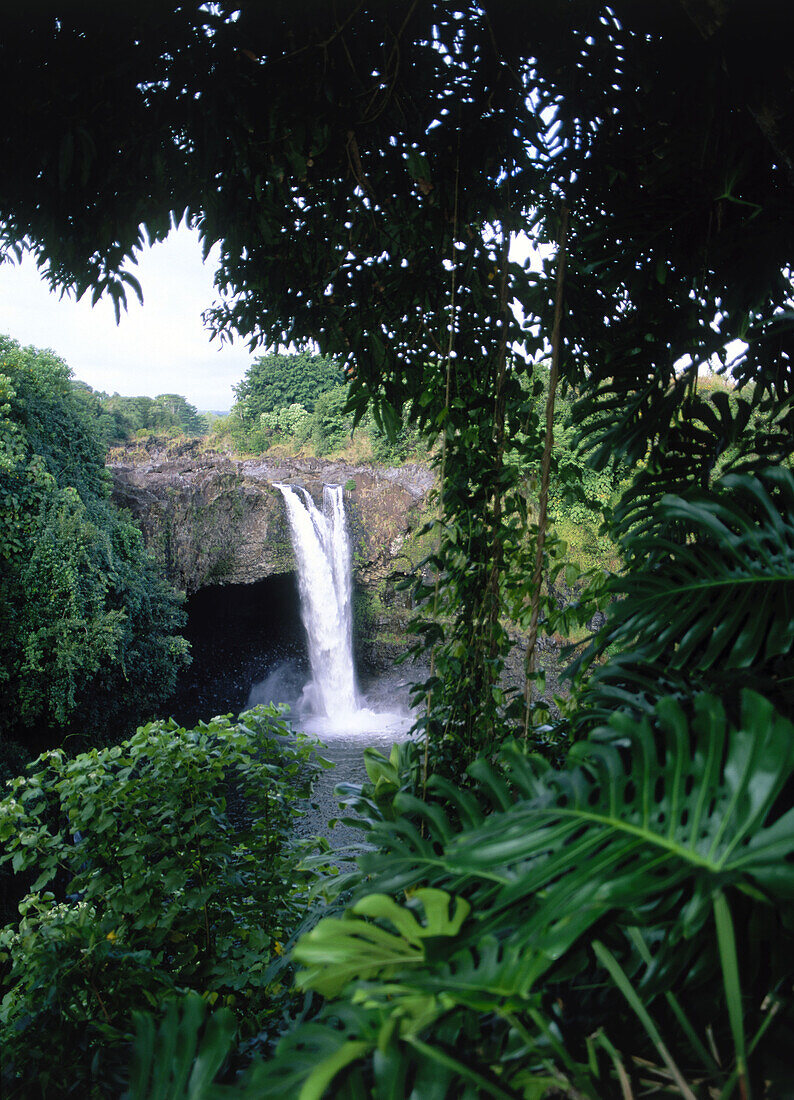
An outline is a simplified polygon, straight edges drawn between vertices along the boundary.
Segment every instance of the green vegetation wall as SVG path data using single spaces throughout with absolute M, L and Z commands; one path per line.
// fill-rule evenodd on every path
M 0 338 L 0 736 L 37 745 L 59 739 L 56 730 L 78 728 L 91 738 L 125 715 L 133 720 L 152 710 L 172 689 L 177 671 L 188 661 L 186 641 L 177 633 L 185 620 L 177 594 L 166 585 L 146 552 L 139 531 L 110 503 L 99 426 L 73 388 L 68 367 L 52 352 L 20 347 L 13 339 Z

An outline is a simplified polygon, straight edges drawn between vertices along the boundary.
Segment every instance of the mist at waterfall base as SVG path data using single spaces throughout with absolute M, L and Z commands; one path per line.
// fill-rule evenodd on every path
M 406 702 L 407 686 L 396 677 L 377 677 L 360 690 L 353 658 L 351 557 L 344 507 L 344 489 L 338 485 L 324 486 L 322 509 L 318 508 L 305 488 L 276 483 L 284 498 L 298 570 L 301 616 L 306 633 L 311 673 L 307 681 L 304 667 L 298 660 L 288 658 L 277 663 L 250 691 L 246 706 L 274 702 L 288 705 L 294 727 L 325 739 L 367 734 L 366 743 L 404 739 L 413 721 Z
M 340 711 L 330 716 L 318 710 L 314 685 L 302 663 L 295 659 L 285 659 L 277 663 L 264 679 L 252 686 L 246 704 L 246 709 L 262 703 L 280 703 L 289 706 L 288 719 L 295 728 L 328 741 L 341 737 L 371 736 L 363 737 L 362 746 L 376 745 L 382 740 L 392 743 L 406 738 L 414 719 L 407 704 L 408 686 L 400 669 L 367 677 L 363 681 L 360 695 L 361 705 L 353 712 Z

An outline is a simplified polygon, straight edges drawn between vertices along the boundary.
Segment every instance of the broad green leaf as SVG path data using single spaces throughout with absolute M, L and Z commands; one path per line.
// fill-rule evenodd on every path
M 328 1058 L 315 1068 L 309 1075 L 299 1093 L 299 1100 L 320 1100 L 326 1094 L 326 1090 L 338 1073 L 357 1059 L 370 1051 L 370 1045 L 366 1042 L 345 1042 Z
M 213 1095 L 213 1082 L 230 1050 L 236 1026 L 233 1014 L 227 1009 L 220 1009 L 213 1013 L 204 1028 L 206 1006 L 201 997 L 193 994 L 179 1002 L 171 1001 L 156 1033 L 151 1015 L 134 1013 L 136 1029 L 128 1100 L 205 1100 Z
M 327 997 L 336 995 L 353 979 L 367 980 L 380 975 L 387 977 L 398 966 L 421 964 L 425 957 L 425 941 L 433 937 L 457 935 L 471 908 L 463 898 L 453 898 L 442 890 L 424 888 L 416 891 L 415 896 L 424 909 L 425 923 L 421 924 L 410 910 L 385 895 L 367 895 L 352 907 L 352 914 L 388 921 L 397 931 L 397 935 L 386 931 L 368 920 L 327 918 L 300 939 L 293 952 L 293 958 L 307 968 L 299 973 L 297 981 L 301 987 L 315 989 Z
M 661 701 L 653 724 L 619 715 L 594 740 L 574 747 L 569 770 L 535 769 L 518 745 L 504 754 L 514 783 L 523 796 L 510 803 L 494 775 L 492 785 L 503 808 L 479 826 L 452 836 L 426 816 L 430 835 L 445 845 L 442 857 L 416 846 L 412 859 L 414 870 L 440 890 L 468 893 L 477 882 L 488 889 L 489 905 L 474 909 L 442 956 L 429 966 L 406 939 L 399 950 L 391 940 L 381 976 L 412 989 L 482 1008 L 504 999 L 531 997 L 538 979 L 568 954 L 596 922 L 611 913 L 617 919 L 639 905 L 643 921 L 668 920 L 669 899 L 686 887 L 691 899 L 672 926 L 656 966 L 673 957 L 681 938 L 701 931 L 711 919 L 711 891 L 717 887 L 763 892 L 778 900 L 794 896 L 794 810 L 770 821 L 770 814 L 794 767 L 794 727 L 759 696 L 746 691 L 739 729 L 730 727 L 719 699 L 698 696 L 691 724 L 674 700 Z M 372 977 L 378 966 L 356 974 L 355 953 L 360 947 L 353 937 L 344 955 L 345 977 Z M 375 882 L 393 879 L 388 856 L 366 858 Z M 393 839 L 405 835 L 404 825 L 379 822 L 375 834 Z M 390 912 L 389 902 L 379 897 L 371 903 L 381 915 Z M 489 767 L 481 760 L 472 770 L 487 780 Z M 523 917 L 513 925 L 509 915 L 517 906 Z M 616 738 L 631 746 L 630 752 L 617 748 Z M 415 932 L 411 917 L 404 931 Z M 409 982 L 403 962 L 412 968 Z
M 794 474 L 788 469 L 767 469 L 754 476 L 733 474 L 722 478 L 710 491 L 692 491 L 685 496 L 665 495 L 653 509 L 652 518 L 638 534 L 632 533 L 623 541 L 636 566 L 611 585 L 618 598 L 610 605 L 607 622 L 575 667 L 588 663 L 610 645 L 622 651 L 614 664 L 596 670 L 588 696 L 598 694 L 600 684 L 620 679 L 620 665 L 629 653 L 634 664 L 653 666 L 653 661 L 690 676 L 702 672 L 763 668 L 763 664 L 789 657 L 794 646 Z

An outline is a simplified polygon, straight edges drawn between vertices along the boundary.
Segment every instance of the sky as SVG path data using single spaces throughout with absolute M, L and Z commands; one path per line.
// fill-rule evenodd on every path
M 131 290 L 117 325 L 112 300 L 104 298 L 92 307 L 89 291 L 80 301 L 51 292 L 31 256 L 24 256 L 20 264 L 0 263 L 0 334 L 11 336 L 24 346 L 52 349 L 71 367 L 74 377 L 98 390 L 130 396 L 180 393 L 201 411 L 227 411 L 234 401 L 232 386 L 241 381 L 253 357 L 244 341 L 221 345 L 218 339 L 210 342 L 210 331 L 203 325 L 202 312 L 215 302 L 213 279 L 218 260 L 216 249 L 203 264 L 198 234 L 183 225 L 171 231 L 166 241 L 152 246 L 139 255 L 137 266 L 129 266 L 143 288 L 144 302 L 142 307 Z M 530 255 L 529 240 L 519 238 L 513 242 L 510 259 L 529 259 L 534 268 L 539 264 L 541 253 Z
M 221 345 L 217 339 L 210 343 L 210 333 L 202 321 L 202 311 L 214 303 L 213 277 L 217 263 L 217 252 L 203 264 L 198 234 L 182 226 L 172 231 L 165 242 L 154 245 L 140 255 L 137 267 L 129 267 L 142 285 L 145 305 L 141 306 L 133 292 L 128 292 L 128 307 L 117 326 L 111 298 L 90 306 L 90 292 L 79 301 L 50 292 L 31 257 L 25 256 L 20 264 L 0 263 L 0 331 L 24 345 L 53 349 L 71 367 L 74 377 L 99 390 L 131 396 L 180 393 L 200 410 L 226 411 L 234 401 L 232 386 L 242 379 L 253 357 L 244 341 Z

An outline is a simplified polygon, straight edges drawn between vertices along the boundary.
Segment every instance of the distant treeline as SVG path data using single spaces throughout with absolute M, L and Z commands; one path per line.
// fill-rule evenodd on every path
M 240 383 L 234 389 L 236 400 L 228 415 L 200 411 L 180 394 L 132 397 L 96 391 L 83 382 L 71 381 L 75 396 L 95 425 L 98 434 L 107 447 L 150 436 L 212 437 L 212 444 L 245 454 L 261 454 L 275 444 L 323 456 L 350 446 L 354 432 L 354 415 L 347 410 L 348 388 L 344 373 L 335 360 L 305 351 L 294 353 L 270 353 L 254 360 Z M 399 462 L 416 453 L 419 443 L 418 432 L 406 422 L 391 439 L 386 436 L 368 412 L 356 429 L 357 446 L 365 452 L 360 457 L 388 463 Z
M 95 423 L 99 436 L 107 446 L 121 443 L 142 435 L 174 435 L 205 436 L 208 432 L 213 414 L 201 414 L 186 398 L 178 394 L 163 394 L 153 398 L 146 396 L 131 397 L 97 391 L 82 382 L 73 380 L 71 384 L 78 400 Z
M 295 353 L 271 353 L 255 359 L 242 381 L 233 389 L 237 399 L 228 417 L 220 418 L 212 427 L 215 435 L 226 440 L 236 450 L 248 453 L 260 453 L 277 443 L 308 451 L 320 456 L 345 449 L 351 443 L 354 432 L 354 415 L 347 409 L 348 385 L 343 370 L 333 359 L 305 351 Z M 355 428 L 356 438 L 365 452 L 357 457 L 390 463 L 403 461 L 410 455 L 422 458 L 418 431 L 406 419 L 392 438 L 387 437 L 368 411 Z

